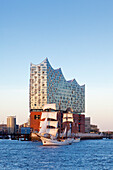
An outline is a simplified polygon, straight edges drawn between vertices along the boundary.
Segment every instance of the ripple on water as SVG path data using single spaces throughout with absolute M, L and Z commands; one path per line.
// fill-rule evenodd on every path
M 93 170 L 109 169 L 112 170 L 113 168 L 113 140 L 87 140 L 67 146 L 50 147 L 46 147 L 42 146 L 40 142 L 24 142 L 18 141 L 4 140 L 0 140 L 0 170 L 4 170 L 3 169 L 7 170 L 12 169 L 10 170 L 29 169 L 69 169 L 86 170 L 84 169 Z

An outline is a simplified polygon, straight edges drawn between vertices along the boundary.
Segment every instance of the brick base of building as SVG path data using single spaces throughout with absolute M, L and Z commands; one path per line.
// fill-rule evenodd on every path
M 72 132 L 72 133 L 76 133 L 80 132 L 81 133 L 85 133 L 85 115 L 81 114 L 73 114 L 73 118 L 74 122 L 71 124 Z M 33 131 L 35 131 L 39 132 L 40 128 L 40 123 L 42 112 L 31 112 L 30 115 L 30 126 Z M 63 112 L 62 114 L 62 112 L 58 112 L 58 121 L 60 126 L 59 127 L 60 129 L 61 127 L 63 131 L 65 128 L 66 125 L 67 127 L 67 123 L 65 123 L 62 125 L 60 124 L 62 124 L 61 120 Z M 68 123 L 68 128 L 69 130 L 70 126 Z

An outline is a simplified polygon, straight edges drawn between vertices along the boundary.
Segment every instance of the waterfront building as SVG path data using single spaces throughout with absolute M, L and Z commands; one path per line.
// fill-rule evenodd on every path
M 10 116 L 8 117 L 7 118 L 7 126 L 8 132 L 9 134 L 13 134 L 16 133 L 16 117 L 14 116 Z
M 76 133 L 80 132 L 81 133 L 85 133 L 85 115 L 83 114 L 77 114 L 73 113 L 74 122 L 73 125 L 73 132 Z
M 72 129 L 72 133 L 77 133 L 79 132 L 84 133 L 85 131 L 85 115 L 83 114 L 77 114 L 72 112 L 73 114 L 73 118 Z M 31 131 L 39 132 L 40 128 L 40 122 L 43 111 L 39 112 L 33 111 L 35 112 L 31 112 L 30 117 L 30 123 Z M 60 111 L 55 110 L 55 113 L 56 111 L 58 115 L 59 127 L 59 128 L 64 129 L 66 124 L 62 125 L 62 123 L 63 113 L 68 113 L 68 112 L 67 110 L 63 112 L 60 110 Z
M 75 126 L 74 131 L 79 132 L 85 132 L 85 116 L 80 114 L 85 112 L 85 85 L 80 86 L 75 79 L 68 81 L 65 79 L 60 68 L 55 70 L 56 69 L 53 69 L 49 62 L 47 58 L 41 63 L 36 65 L 31 63 L 30 68 L 30 101 L 29 99 L 30 105 L 30 126 L 32 130 L 39 131 L 40 121 L 44 105 L 49 104 L 55 103 L 56 105 L 56 111 L 59 111 L 61 114 L 66 111 L 67 108 L 71 108 L 72 111 L 74 115 L 74 121 L 75 119 L 74 126 Z
M 30 115 L 30 123 L 31 131 L 35 131 L 38 132 L 40 127 L 40 123 L 42 112 L 43 111 L 37 111 L 39 112 L 35 111 L 32 111 Z
M 7 134 L 7 124 L 0 124 L 0 134 Z
M 25 134 L 30 134 L 31 130 L 30 131 L 30 127 L 21 127 L 20 132 L 22 135 Z
M 19 133 L 19 125 L 16 124 L 16 133 Z
M 56 109 L 59 110 L 65 110 L 69 107 L 72 108 L 73 112 L 78 113 L 84 113 L 85 111 L 85 85 L 81 86 L 79 85 L 75 79 L 68 81 L 65 79 L 60 68 L 55 70 L 56 69 L 53 69 L 49 62 L 47 58 L 43 61 L 43 62 L 37 65 L 33 64 L 31 64 L 30 69 L 30 111 L 40 111 L 42 110 L 44 105 L 47 104 L 56 103 Z
M 73 114 L 73 120 L 72 124 L 70 121 L 71 125 L 71 129 L 72 133 L 77 133 L 79 132 L 84 133 L 85 131 L 85 115 L 83 114 L 79 114 L 73 113 L 71 108 L 67 108 L 67 110 L 63 112 L 60 109 L 59 111 L 55 110 L 51 110 L 52 113 L 54 113 L 52 114 L 57 113 L 58 127 L 61 131 L 62 132 L 65 128 L 66 125 L 68 130 L 70 128 L 70 124 L 67 125 L 66 121 L 64 124 L 63 119 L 63 115 L 65 115 L 69 113 Z M 41 111 L 43 112 L 32 112 L 30 115 L 31 123 L 30 128 L 31 126 L 31 131 L 38 132 L 39 132 L 40 128 L 40 122 L 42 118 L 44 120 L 43 114 L 45 114 L 45 110 Z M 44 108 L 48 106 L 46 105 L 51 105 L 49 104 L 45 105 L 44 104 Z M 46 108 L 46 112 L 47 114 L 49 109 L 47 110 Z
M 99 133 L 99 129 L 97 125 L 91 125 L 91 127 L 90 132 L 95 133 Z
M 85 131 L 86 133 L 90 133 L 91 128 L 90 125 L 90 117 L 85 117 Z

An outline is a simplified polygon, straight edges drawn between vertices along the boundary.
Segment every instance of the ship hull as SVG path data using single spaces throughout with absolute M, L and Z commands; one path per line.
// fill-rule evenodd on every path
M 74 143 L 80 142 L 80 138 L 76 138 L 78 139 L 74 139 L 73 142 Z
M 69 145 L 73 143 L 74 139 L 70 138 L 72 139 L 68 139 L 62 140 L 61 141 L 49 139 L 50 138 L 41 137 L 41 140 L 44 146 L 56 146 Z

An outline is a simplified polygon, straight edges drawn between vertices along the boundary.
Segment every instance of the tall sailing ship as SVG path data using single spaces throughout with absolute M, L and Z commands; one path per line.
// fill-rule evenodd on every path
M 63 123 L 67 123 L 68 126 L 65 126 L 65 129 L 63 133 L 59 134 L 58 131 L 58 122 L 57 117 L 58 112 L 54 111 L 56 110 L 56 105 L 54 104 L 48 104 L 46 105 L 45 105 L 43 110 L 45 110 L 42 113 L 40 124 L 40 130 L 38 134 L 39 135 L 41 140 L 44 146 L 45 145 L 52 145 L 50 146 L 59 145 L 67 145 L 71 144 L 74 140 L 75 139 L 71 138 L 71 127 L 73 120 L 73 114 L 71 113 L 64 113 L 63 116 Z M 70 129 L 69 127 L 70 125 Z M 60 139 L 59 137 L 60 135 Z

